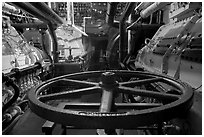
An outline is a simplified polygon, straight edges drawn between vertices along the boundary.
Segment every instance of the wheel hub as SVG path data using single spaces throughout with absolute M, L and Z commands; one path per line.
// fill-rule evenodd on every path
M 101 87 L 106 88 L 114 88 L 118 86 L 118 81 L 117 83 L 115 73 L 111 72 L 105 72 L 101 74 L 101 82 L 99 84 Z

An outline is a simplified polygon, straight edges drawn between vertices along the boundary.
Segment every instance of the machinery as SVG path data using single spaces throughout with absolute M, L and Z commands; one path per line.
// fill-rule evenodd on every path
M 202 7 L 202 2 L 130 2 L 126 3 L 114 2 L 95 2 L 91 3 L 55 2 L 7 2 L 2 4 L 2 111 L 2 135 L 77 135 L 191 135 L 202 135 L 202 130 Z M 83 23 L 79 20 L 77 25 L 73 22 L 80 18 L 79 14 L 91 16 L 82 18 Z

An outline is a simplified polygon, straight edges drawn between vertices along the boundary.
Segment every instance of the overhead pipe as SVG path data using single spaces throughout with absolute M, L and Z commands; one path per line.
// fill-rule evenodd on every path
M 135 9 L 136 10 L 140 10 L 138 11 L 145 9 L 154 3 L 155 2 L 141 2 Z
M 147 4 L 146 5 L 145 7 L 141 5 L 143 4 L 142 3 L 135 8 L 137 11 L 137 9 L 141 9 L 141 7 L 145 8 L 145 9 L 140 12 L 140 18 L 137 19 L 137 20 L 127 27 L 127 29 L 135 28 L 133 27 L 138 24 L 136 23 L 142 18 L 146 18 L 156 11 L 163 8 L 167 5 L 171 3 L 172 2 L 156 2 L 152 4 L 151 3 L 151 2 Z M 146 7 L 147 5 L 149 7 Z
M 53 22 L 57 24 L 65 24 L 66 22 L 59 16 L 51 9 L 47 6 L 49 5 L 47 5 L 43 2 L 30 2 L 30 4 L 36 8 L 38 8 L 44 15 L 50 19 L 51 19 L 51 22 Z
M 11 4 L 18 7 L 28 13 L 34 16 L 47 23 L 49 22 L 49 19 L 45 18 L 47 17 L 43 15 L 43 13 L 36 8 L 29 4 L 30 3 L 20 2 L 12 2 Z
M 172 2 L 157 2 L 153 3 L 153 4 L 149 6 L 145 9 L 142 11 L 140 13 L 141 18 L 146 18 L 156 11 L 163 8 L 167 5 L 171 3 Z
M 62 19 L 60 19 L 60 17 L 50 9 L 49 8 L 46 4 L 37 2 L 30 2 L 32 3 L 26 2 L 12 2 L 11 4 L 18 7 L 23 10 L 27 12 L 28 13 L 29 13 L 43 21 L 48 22 L 46 23 L 50 22 L 54 24 L 55 24 L 59 25 L 64 23 Z

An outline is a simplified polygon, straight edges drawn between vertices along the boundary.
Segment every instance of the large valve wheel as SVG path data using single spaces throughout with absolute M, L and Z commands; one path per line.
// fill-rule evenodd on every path
M 187 112 L 191 107 L 193 103 L 193 91 L 188 85 L 169 77 L 157 74 L 133 71 L 113 70 L 115 71 L 91 71 L 65 75 L 46 81 L 28 93 L 28 96 L 31 110 L 42 118 L 64 125 L 87 129 L 87 128 L 98 129 L 133 129 L 139 126 L 149 125 L 165 121 L 179 116 Z M 99 103 L 81 102 L 67 102 L 65 108 L 60 108 L 55 105 L 51 105 L 47 102 L 59 100 L 61 101 L 66 99 L 84 96 L 88 94 L 94 94 L 97 93 L 101 93 L 101 99 Z M 117 102 L 119 97 L 125 95 L 131 95 L 134 97 L 140 96 L 146 98 L 151 98 L 157 100 L 153 102 L 123 102 L 125 101 Z M 58 92 L 51 90 L 55 87 L 63 83 L 68 87 L 75 85 L 75 88 L 59 92 L 60 88 L 54 89 L 59 91 Z M 145 89 L 141 88 L 141 85 L 148 87 L 153 84 L 162 85 L 162 90 L 154 90 L 147 88 Z M 89 111 L 94 108 L 98 108 L 98 111 Z M 94 81 L 89 79 L 98 79 L 98 82 Z M 71 109 L 74 105 L 77 110 Z M 169 89 L 177 92 L 169 92 Z M 83 108 L 88 110 L 79 110 Z

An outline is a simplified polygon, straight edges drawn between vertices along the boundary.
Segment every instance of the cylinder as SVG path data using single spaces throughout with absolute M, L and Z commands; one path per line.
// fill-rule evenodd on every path
M 140 15 L 142 18 L 146 18 L 153 13 L 158 10 L 161 9 L 167 5 L 171 3 L 169 2 L 155 2 L 155 3 L 146 8 L 145 10 L 141 11 Z

